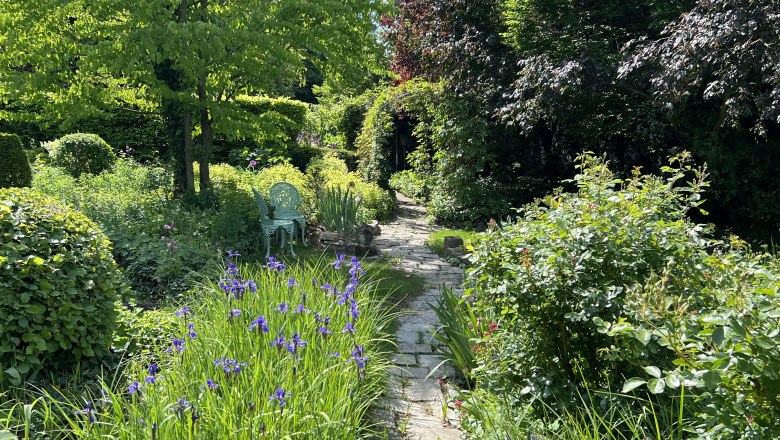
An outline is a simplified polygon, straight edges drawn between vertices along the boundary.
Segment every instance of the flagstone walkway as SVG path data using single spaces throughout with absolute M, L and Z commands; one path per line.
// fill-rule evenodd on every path
M 406 299 L 404 314 L 399 318 L 400 324 L 396 334 L 397 351 L 393 356 L 393 363 L 387 396 L 378 409 L 379 418 L 383 420 L 389 438 L 415 440 L 448 440 L 460 438 L 457 416 L 458 412 L 451 402 L 449 385 L 439 382 L 442 377 L 452 377 L 452 369 L 444 365 L 432 372 L 444 359 L 437 353 L 437 342 L 430 331 L 438 325 L 436 314 L 429 304 L 435 305 L 442 284 L 455 289 L 461 285 L 464 270 L 450 265 L 428 249 L 424 244 L 431 228 L 425 221 L 425 209 L 415 204 L 409 199 L 399 194 L 397 218 L 391 222 L 381 225 L 381 235 L 374 241 L 381 255 L 399 259 L 397 264 L 399 268 L 422 277 L 426 280 L 426 289 L 417 296 Z

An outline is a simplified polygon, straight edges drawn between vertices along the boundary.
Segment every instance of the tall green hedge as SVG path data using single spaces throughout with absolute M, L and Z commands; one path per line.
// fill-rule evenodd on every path
M 296 141 L 305 124 L 308 108 L 305 103 L 287 98 L 275 98 L 259 96 L 238 96 L 234 102 L 243 110 L 255 115 L 254 120 L 250 121 L 251 129 L 246 130 L 236 139 L 229 139 L 226 133 L 221 133 L 217 127 L 214 152 L 216 161 L 227 162 L 233 165 L 246 166 L 250 160 L 257 160 L 257 167 L 262 167 L 290 159 L 295 166 L 303 170 L 315 152 L 298 148 Z
M 0 188 L 11 187 L 30 187 L 32 183 L 32 171 L 27 156 L 24 151 L 20 138 L 14 134 L 0 133 Z

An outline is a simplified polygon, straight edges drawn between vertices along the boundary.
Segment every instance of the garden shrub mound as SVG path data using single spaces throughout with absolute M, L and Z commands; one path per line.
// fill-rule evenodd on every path
M 0 189 L 0 315 L 0 364 L 11 382 L 18 384 L 29 374 L 41 369 L 47 370 L 73 367 L 77 363 L 106 354 L 110 344 L 116 316 L 115 302 L 126 292 L 126 284 L 111 254 L 111 243 L 91 220 L 50 198 L 27 189 Z
M 24 150 L 20 139 L 17 135 L 4 133 L 0 133 L 0 188 L 17 187 L 30 187 L 32 183 L 32 173 L 28 158 Z
M 776 438 L 780 431 L 780 348 L 775 340 L 780 331 L 780 265 L 775 257 L 751 254 L 737 238 L 726 244 L 711 239 L 707 227 L 691 222 L 685 215 L 701 203 L 701 190 L 707 186 L 703 170 L 684 165 L 664 168 L 665 177 L 635 175 L 625 181 L 615 178 L 603 160 L 585 154 L 576 179 L 577 193 L 549 195 L 540 205 L 527 207 L 517 222 L 492 227 L 478 243 L 473 254 L 474 268 L 471 272 L 473 311 L 488 321 L 497 318 L 496 327 L 474 346 L 480 365 L 476 373 L 481 387 L 517 403 L 533 401 L 572 408 L 583 404 L 582 395 L 603 403 L 583 403 L 589 408 L 614 407 L 623 397 L 613 393 L 621 389 L 630 396 L 621 403 L 627 412 L 640 411 L 636 397 L 652 397 L 658 414 L 677 414 L 651 437 L 673 438 L 684 429 L 706 438 L 737 438 L 746 431 L 759 438 Z M 678 407 L 684 391 L 685 405 Z
M 67 135 L 46 145 L 51 155 L 53 165 L 64 169 L 71 175 L 77 178 L 84 174 L 99 174 L 112 168 L 116 159 L 115 155 L 111 148 L 100 136 L 93 134 L 76 133 Z

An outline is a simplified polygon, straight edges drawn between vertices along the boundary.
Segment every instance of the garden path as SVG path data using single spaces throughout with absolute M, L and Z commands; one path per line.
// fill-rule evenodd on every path
M 426 282 L 425 290 L 416 296 L 404 300 L 404 311 L 396 335 L 397 350 L 392 358 L 393 364 L 386 398 L 378 411 L 391 439 L 428 440 L 444 440 L 459 439 L 457 411 L 447 394 L 452 393 L 448 385 L 440 385 L 439 379 L 445 376 L 452 377 L 452 370 L 444 366 L 431 373 L 444 359 L 436 351 L 437 342 L 430 333 L 438 324 L 438 319 L 430 304 L 436 304 L 441 284 L 451 287 L 460 287 L 464 271 L 447 263 L 426 247 L 424 243 L 431 228 L 425 221 L 425 208 L 414 204 L 411 200 L 399 194 L 397 217 L 392 221 L 381 225 L 381 235 L 374 241 L 381 255 L 399 259 L 397 266 L 403 270 L 423 277 Z

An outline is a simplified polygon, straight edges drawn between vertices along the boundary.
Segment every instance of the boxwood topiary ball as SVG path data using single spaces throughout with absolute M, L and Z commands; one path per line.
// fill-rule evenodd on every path
M 30 187 L 32 183 L 32 171 L 26 154 L 23 148 L 20 138 L 14 134 L 0 133 L 0 188 L 13 187 Z
M 85 216 L 50 198 L 27 189 L 0 189 L 0 364 L 11 383 L 18 383 L 27 375 L 39 369 L 54 370 L 65 369 L 108 353 L 117 314 L 115 303 L 129 289 L 112 256 L 110 242 L 95 224 Z
M 77 178 L 82 174 L 98 174 L 111 169 L 116 161 L 116 157 L 112 149 L 100 136 L 93 134 L 76 133 L 67 135 L 47 145 L 52 159 L 52 165 L 65 169 L 68 173 Z

